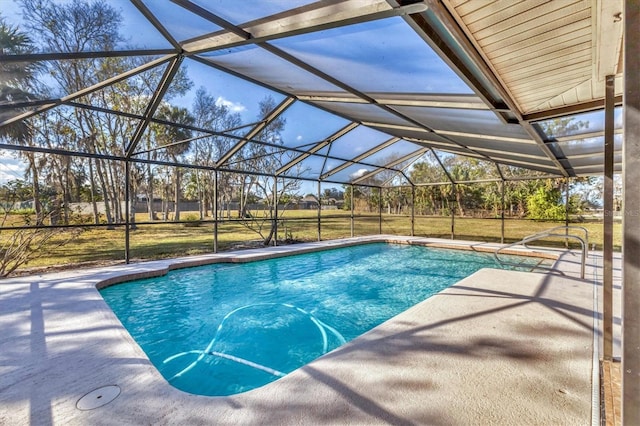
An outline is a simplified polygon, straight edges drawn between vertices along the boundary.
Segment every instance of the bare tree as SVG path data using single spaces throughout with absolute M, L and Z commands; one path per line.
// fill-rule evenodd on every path
M 235 135 L 241 125 L 241 118 L 239 114 L 231 112 L 228 107 L 219 103 L 215 97 L 207 93 L 203 87 L 197 90 L 192 110 L 196 126 L 202 128 L 231 135 Z M 218 184 L 218 197 L 223 203 L 228 205 L 232 201 L 234 185 L 233 181 L 234 177 L 231 173 L 218 173 L 217 183 L 214 171 L 197 171 L 197 180 L 199 184 L 199 197 L 202 201 L 201 206 L 201 218 L 209 208 L 213 209 L 213 200 L 215 196 L 215 184 Z M 238 140 L 234 138 L 217 135 L 212 135 L 194 141 L 194 162 L 199 165 L 210 166 L 215 166 L 217 159 L 231 148 Z M 213 217 L 218 217 L 218 212 L 212 212 Z
M 277 207 L 285 195 L 291 195 L 300 189 L 301 181 L 295 178 L 302 174 L 301 166 L 297 166 L 288 174 L 289 178 L 285 178 L 276 176 L 276 171 L 289 162 L 296 156 L 285 148 L 282 133 L 286 125 L 286 119 L 280 116 L 267 124 L 256 138 L 258 142 L 247 144 L 239 155 L 238 166 L 242 169 L 256 173 L 252 174 L 241 175 L 240 198 L 240 216 L 243 220 L 243 224 L 249 229 L 259 234 L 263 240 L 263 245 L 269 245 L 273 240 L 279 217 L 276 213 Z M 261 214 L 249 214 L 247 207 L 247 201 L 251 195 L 257 195 L 263 198 L 265 209 Z M 273 98 L 267 97 L 260 102 L 260 114 L 259 119 L 264 119 L 275 109 L 276 104 Z

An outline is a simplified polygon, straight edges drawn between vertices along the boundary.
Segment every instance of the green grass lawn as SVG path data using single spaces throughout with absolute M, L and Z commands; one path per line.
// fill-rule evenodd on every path
M 156 222 L 152 224 L 140 224 L 130 232 L 130 260 L 156 259 L 214 252 L 214 223 L 187 224 L 164 222 Z M 125 253 L 125 230 L 122 225 L 111 230 L 104 228 L 89 228 L 72 242 L 60 247 L 49 246 L 40 257 L 23 266 L 22 270 L 37 267 L 46 267 L 62 265 L 81 265 L 110 262 L 123 262 Z M 358 236 L 378 234 L 411 235 L 411 218 L 407 216 L 382 214 L 382 221 L 377 213 L 361 213 L 354 216 L 353 235 Z M 279 224 L 279 240 L 287 239 L 294 242 L 318 241 L 318 212 L 309 210 L 284 211 Z M 484 219 L 456 217 L 454 221 L 455 239 L 461 239 L 486 242 L 501 242 L 501 221 L 497 219 Z M 223 251 L 260 244 L 261 236 L 238 222 L 226 220 L 218 224 L 218 250 Z M 350 237 L 352 231 L 351 212 L 339 210 L 322 211 L 320 234 L 322 240 Z M 505 242 L 515 242 L 527 236 L 565 223 L 535 221 L 520 219 L 507 219 L 505 223 Z M 421 217 L 415 217 L 414 232 L 416 236 L 443 238 L 450 239 L 452 222 L 450 217 Z M 595 244 L 596 248 L 602 249 L 603 227 L 601 222 L 573 223 L 588 229 L 590 245 Z M 621 225 L 617 222 L 614 226 L 614 248 L 619 251 L 621 246 Z M 561 246 L 565 244 L 562 239 L 551 239 L 534 244 Z M 0 241 L 11 237 L 11 231 L 1 231 Z M 136 220 L 140 222 L 146 220 L 146 215 L 137 215 Z M 577 243 L 572 243 L 572 247 L 578 247 Z

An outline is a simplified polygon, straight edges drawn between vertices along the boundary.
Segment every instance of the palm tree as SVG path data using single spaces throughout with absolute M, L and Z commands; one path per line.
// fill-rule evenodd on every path
M 155 125 L 154 129 L 157 141 L 159 146 L 165 146 L 165 151 L 174 163 L 178 163 L 178 157 L 189 151 L 190 143 L 189 139 L 192 135 L 192 131 L 182 127 L 172 126 L 163 126 Z M 187 109 L 175 106 L 164 104 L 159 107 L 157 117 L 163 120 L 178 124 L 187 125 L 193 125 L 194 119 Z M 179 202 L 181 197 L 181 170 L 176 166 L 174 176 L 174 220 L 180 220 Z
M 35 68 L 33 64 L 18 62 L 10 62 L 0 61 L 0 105 L 12 102 L 27 101 L 33 97 L 27 90 L 32 81 Z M 23 54 L 33 51 L 33 43 L 26 33 L 21 32 L 19 28 L 9 25 L 0 15 L 0 56 Z M 23 121 L 0 127 L 0 139 L 23 142 L 30 136 L 29 127 Z M 13 112 L 0 112 L 0 122 L 10 117 Z
M 3 61 L 1 57 L 12 55 L 28 53 L 33 51 L 33 43 L 27 34 L 20 31 L 18 27 L 11 27 L 0 15 L 0 104 L 30 100 L 33 96 L 27 90 L 33 80 L 35 69 L 35 64 Z M 26 123 L 20 122 L 0 127 L 0 138 L 22 142 L 30 136 L 30 132 Z M 10 117 L 14 112 L 0 112 L 0 122 Z
M 30 37 L 18 28 L 9 25 L 0 15 L 0 104 L 8 104 L 14 102 L 28 101 L 35 98 L 28 89 L 32 86 L 37 68 L 35 63 L 10 62 L 1 60 L 3 56 L 29 53 L 34 51 L 34 45 Z M 23 144 L 28 142 L 32 136 L 31 127 L 24 121 L 18 121 L 8 125 L 0 126 L 0 140 L 6 140 L 10 142 Z M 39 166 L 34 153 L 24 153 L 28 161 L 28 169 L 32 176 L 33 183 L 32 185 L 36 222 L 39 226 L 43 221 L 43 213 L 40 201 L 39 174 Z M 12 117 L 17 111 L 0 111 L 0 122 Z

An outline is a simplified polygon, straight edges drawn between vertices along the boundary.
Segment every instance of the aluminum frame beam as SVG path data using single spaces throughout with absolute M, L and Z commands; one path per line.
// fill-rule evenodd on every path
M 393 137 L 363 153 L 344 163 L 332 169 L 325 173 L 320 176 L 320 180 L 323 180 L 332 175 L 339 172 L 352 165 L 357 164 L 361 161 L 370 156 L 380 151 L 385 148 L 390 146 L 402 139 L 395 137 Z
M 368 95 L 331 76 L 301 60 L 274 46 L 264 43 L 256 44 L 271 53 L 330 83 L 364 100 L 368 103 L 376 106 L 390 114 L 396 116 L 409 123 L 416 125 L 416 127 L 426 130 L 428 132 L 434 132 L 432 129 L 416 120 L 386 105 L 379 104 L 372 98 Z M 442 138 L 450 141 L 454 144 L 484 157 L 485 156 L 476 152 L 471 148 L 455 140 L 449 138 L 445 135 L 438 135 Z
M 600 100 L 585 102 L 559 108 L 550 109 L 538 112 L 523 114 L 522 117 L 523 121 L 532 122 L 541 121 L 565 116 L 601 110 L 605 107 L 605 99 Z M 614 97 L 614 102 L 615 106 L 622 106 L 622 96 L 620 95 Z
M 293 97 L 286 98 L 277 106 L 259 123 L 243 138 L 227 152 L 220 157 L 216 164 L 216 167 L 220 167 L 227 163 L 230 158 L 239 151 L 267 126 L 272 121 L 285 111 L 288 107 L 297 100 Z
M 545 143 L 555 143 L 559 144 L 568 143 L 591 138 L 604 137 L 604 130 L 601 131 L 593 132 L 577 134 L 575 135 L 554 137 L 553 139 L 545 139 Z M 613 129 L 613 133 L 623 135 L 623 128 Z
M 404 166 L 399 170 L 398 169 L 398 174 L 401 174 L 407 181 L 411 187 L 412 188 L 416 187 L 415 186 L 413 182 L 406 173 L 407 169 L 409 168 L 424 155 L 424 153 L 418 156 L 417 156 L 411 160 Z M 392 177 L 387 180 L 388 181 L 383 182 L 382 187 L 388 187 L 388 184 L 391 183 L 396 176 L 392 176 Z
M 58 149 L 53 151 L 45 147 L 26 147 L 19 145 L 0 144 L 0 149 L 19 150 L 47 153 L 55 153 L 63 155 L 72 155 L 93 158 L 100 158 L 123 161 L 127 158 L 119 155 L 101 155 L 62 150 Z M 216 136 L 234 139 L 241 141 L 244 137 L 231 134 L 227 134 L 222 131 L 216 131 L 195 126 L 169 122 L 168 121 L 155 118 L 151 118 L 149 122 L 186 129 L 198 132 L 205 133 L 209 136 Z M 144 121 L 145 117 L 141 115 L 112 110 L 104 108 L 70 102 L 70 106 L 103 112 L 138 120 Z M 248 142 L 288 151 L 295 152 L 301 155 L 306 154 L 308 151 L 295 147 L 285 147 L 281 145 L 275 144 L 253 139 Z M 169 161 L 157 162 L 157 164 L 177 166 L 209 169 L 213 170 L 213 168 L 194 165 L 184 162 L 177 163 Z M 351 159 L 328 155 L 322 155 L 323 158 L 334 160 L 345 163 L 349 163 Z M 131 155 L 132 160 L 137 155 L 148 152 L 147 150 L 134 152 Z M 374 167 L 379 166 L 364 162 L 360 162 L 363 166 Z M 233 172 L 233 170 L 226 168 L 220 168 L 219 171 Z M 135 161 L 142 162 L 146 160 L 137 158 Z M 345 182 L 337 182 L 331 181 L 331 183 L 343 184 Z M 309 179 L 299 178 L 305 180 L 310 180 L 314 181 L 317 179 Z M 228 129 L 224 131 L 230 131 L 235 129 Z M 251 124 L 254 125 L 263 121 Z M 166 146 L 155 148 L 160 149 Z M 248 173 L 243 170 L 242 173 Z
M 464 80 L 494 109 L 496 114 L 505 124 L 512 122 L 506 113 L 501 113 L 497 110 L 508 109 L 517 121 L 538 145 L 544 154 L 552 161 L 563 176 L 570 175 L 561 162 L 545 144 L 540 135 L 523 117 L 516 104 L 493 73 L 459 26 L 439 0 L 425 0 L 429 7 L 428 13 L 412 15 L 409 22 L 416 30 L 453 70 Z M 442 33 L 446 31 L 448 39 L 452 38 L 458 46 L 451 46 L 446 40 Z
M 490 109 L 508 123 L 507 113 L 513 113 L 547 157 L 540 156 L 554 163 L 562 175 L 570 175 L 592 166 L 569 167 L 570 161 L 566 164 L 551 151 L 543 137 L 529 121 L 560 113 L 567 114 L 571 111 L 602 108 L 602 102 L 595 101 L 565 108 L 524 115 L 518 111 L 508 94 L 488 68 L 471 44 L 461 39 L 464 35 L 441 2 L 430 0 L 403 5 L 399 2 L 378 0 L 371 2 L 329 0 L 308 5 L 238 26 L 227 21 L 188 0 L 172 0 L 177 4 L 223 27 L 224 31 L 200 38 L 183 42 L 183 46 L 212 41 L 225 33 L 231 43 L 251 43 L 281 57 L 330 82 L 339 83 L 347 92 L 347 96 L 337 95 L 331 99 L 336 102 L 349 101 L 374 105 L 405 120 L 411 119 L 391 107 L 395 105 L 404 105 L 477 109 Z M 406 21 L 419 30 L 429 44 L 446 57 L 447 61 L 480 95 L 431 95 L 427 97 L 408 94 L 364 94 L 282 51 L 266 42 L 287 36 L 306 33 L 384 18 L 390 16 L 404 16 Z M 130 0 L 138 9 L 172 45 L 174 49 L 57 53 L 25 55 L 7 55 L 3 60 L 13 61 L 71 59 L 169 53 L 170 55 L 144 65 L 147 70 L 150 63 L 167 61 L 179 54 L 180 44 L 147 8 L 142 0 Z M 39 108 L 19 114 L 0 123 L 0 127 L 24 119 L 62 104 L 73 105 L 73 100 L 131 76 L 133 70 L 60 99 L 34 101 L 31 105 Z M 451 148 L 456 154 L 485 159 L 496 163 L 501 158 L 483 148 L 466 146 L 446 137 L 467 136 L 481 139 L 481 135 L 433 130 L 413 120 L 417 127 L 411 130 L 438 134 L 451 142 Z M 420 24 L 428 21 L 433 16 L 439 17 L 443 23 L 438 31 L 444 28 L 451 32 L 454 41 L 448 46 L 436 30 L 426 33 L 426 27 Z M 547 171 L 547 167 L 523 161 L 510 160 L 503 163 Z M 308 102 L 328 100 L 320 94 L 311 93 L 297 98 Z M 404 138 L 427 146 L 435 146 L 437 142 L 423 141 Z M 309 150 L 299 162 L 321 149 L 317 147 L 316 151 Z M 154 120 L 145 113 L 143 126 Z M 200 58 L 194 58 L 215 68 L 223 69 Z M 471 58 L 471 62 L 464 63 L 461 52 Z M 453 146 L 465 149 L 468 153 L 455 152 Z M 16 104 L 9 107 L 3 104 L 2 109 L 19 108 Z M 140 134 L 136 132 L 131 141 L 139 140 Z M 622 100 L 622 96 L 617 96 L 614 103 L 619 104 Z M 197 51 L 182 52 L 188 57 Z M 127 156 L 134 155 L 132 148 L 127 150 Z M 252 81 L 249 77 L 234 73 L 247 80 Z M 273 91 L 282 92 L 262 83 Z M 342 166 L 355 163 L 350 160 Z M 222 44 L 220 48 L 232 46 Z M 464 104 L 467 97 L 470 103 Z M 486 102 L 488 106 L 476 101 Z M 364 123 L 372 126 L 376 123 Z
M 87 95 L 113 84 L 117 83 L 126 79 L 163 64 L 175 58 L 177 55 L 168 55 L 135 68 L 91 86 L 63 97 L 52 103 L 44 105 L 34 110 L 28 111 L 8 119 L 0 123 L 0 127 L 22 120 L 26 119 L 57 106 Z
M 391 93 L 370 93 L 370 96 L 375 100 L 377 104 L 392 106 L 408 106 L 438 108 L 467 109 L 470 110 L 491 110 L 482 99 L 475 95 L 443 94 L 421 94 Z M 368 103 L 360 98 L 341 93 L 306 93 L 303 95 L 298 95 L 298 99 L 311 102 L 359 103 L 361 104 Z
M 294 158 L 289 162 L 276 171 L 276 177 L 287 171 L 300 162 L 319 151 L 323 148 L 332 143 L 336 140 L 358 127 L 360 124 L 353 122 L 346 126 L 336 132 L 327 138 L 315 145 L 311 148 L 307 150 L 307 153 L 302 154 Z
M 358 184 L 363 181 L 373 176 L 386 170 L 390 170 L 404 175 L 401 170 L 393 169 L 393 167 L 404 162 L 416 157 L 420 156 L 427 152 L 430 148 L 421 148 L 417 150 L 410 153 L 382 166 L 378 166 L 379 168 L 371 172 L 367 173 L 351 182 L 353 184 Z
M 229 22 L 194 4 L 188 0 L 171 0 L 191 11 L 231 32 L 256 45 L 284 60 L 289 62 L 314 75 L 338 87 L 370 104 L 375 105 L 387 112 L 417 126 L 429 132 L 433 131 L 423 124 L 384 104 L 379 104 L 371 97 L 353 88 L 341 81 L 325 73 L 303 61 L 274 46 L 262 41 L 252 39 L 252 36 L 241 28 Z M 474 150 L 455 140 L 449 138 L 445 135 L 441 135 L 441 137 L 481 157 L 491 160 L 491 158 L 475 151 Z M 224 71 L 245 79 L 249 81 L 253 81 L 253 79 L 215 64 L 209 64 Z M 290 93 L 289 96 L 296 96 Z M 344 23 L 340 25 L 345 25 L 348 23 Z
M 90 59 L 105 58 L 143 56 L 179 54 L 179 51 L 175 49 L 130 49 L 128 50 L 92 51 L 43 53 L 20 54 L 12 55 L 2 55 L 2 62 L 8 63 L 17 62 L 35 62 L 59 60 L 69 60 Z
M 131 157 L 155 113 L 172 82 L 174 77 L 179 69 L 184 57 L 180 55 L 175 58 L 170 64 L 165 71 L 158 86 L 151 99 L 144 114 L 144 118 L 138 125 L 128 145 L 125 150 L 126 159 Z
M 142 0 L 130 0 L 133 4 L 140 12 L 162 35 L 173 47 L 179 51 L 183 51 L 179 43 L 166 28 L 149 9 L 145 5 Z
M 433 148 L 429 149 L 432 153 L 437 162 L 440 166 L 452 185 L 455 185 L 455 182 L 449 171 L 447 170 L 442 161 Z
M 252 38 L 252 35 L 241 28 L 222 18 L 212 13 L 206 9 L 196 4 L 189 0 L 171 0 L 172 2 L 201 17 L 223 28 L 243 40 L 247 40 Z M 190 51 L 184 45 L 183 46 L 184 51 Z
M 216 24 L 246 40 L 285 60 L 351 94 L 364 100 L 370 104 L 376 105 L 387 112 L 428 131 L 433 131 L 423 124 L 383 104 L 379 104 L 373 99 L 367 95 L 353 88 L 341 81 L 323 72 L 318 69 L 278 48 L 263 41 L 256 41 L 252 39 L 252 35 L 248 33 L 241 28 L 213 14 L 188 0 L 171 0 L 204 18 Z M 453 143 L 467 149 L 471 152 L 476 152 L 455 140 L 449 140 Z M 345 25 L 353 22 L 345 22 L 340 25 Z M 484 157 L 483 154 L 476 153 L 476 154 Z M 441 137 L 448 139 L 445 135 Z M 357 0 L 353 2 L 358 4 Z
M 183 43 L 183 48 L 186 52 L 194 54 L 234 47 L 250 43 L 258 43 L 353 24 L 421 12 L 426 9 L 426 5 L 421 2 L 393 8 L 384 0 L 372 0 L 365 2 L 357 0 L 343 1 L 330 1 L 318 2 L 284 12 L 267 18 L 236 26 L 218 17 L 186 0 L 171 0 L 204 18 L 208 19 L 222 27 L 226 31 L 221 31 Z

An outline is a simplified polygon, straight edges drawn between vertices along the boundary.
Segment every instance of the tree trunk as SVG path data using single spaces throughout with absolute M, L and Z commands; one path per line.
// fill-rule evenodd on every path
M 250 216 L 247 206 L 248 204 L 248 200 L 251 194 L 251 190 L 255 184 L 256 178 L 255 176 L 249 176 L 249 184 L 246 188 L 244 184 L 246 180 L 246 176 L 242 178 L 243 186 L 242 184 L 241 207 L 241 217 L 246 217 Z
M 119 200 L 124 200 L 124 197 L 121 198 L 119 193 L 118 188 L 117 182 L 115 176 L 120 175 L 114 169 L 113 165 L 108 164 L 106 168 L 107 170 L 107 179 L 109 183 L 108 188 L 111 188 L 110 195 L 112 205 L 112 209 L 114 214 L 114 218 L 117 223 L 123 222 L 124 216 L 122 209 L 122 204 Z
M 112 226 L 113 224 L 113 218 L 111 213 L 111 209 L 109 199 L 109 192 L 105 181 L 105 177 L 102 171 L 102 165 L 100 159 L 96 159 L 96 170 L 100 183 L 103 196 L 103 200 L 105 208 L 105 213 L 108 226 L 107 229 L 111 230 L 116 229 Z
M 170 183 L 168 182 L 169 178 L 167 175 L 167 181 L 163 182 L 163 219 L 165 222 L 169 220 L 169 214 L 170 206 L 168 201 L 169 197 L 169 195 Z
M 94 224 L 99 224 L 99 214 L 95 197 L 96 188 L 95 187 L 95 179 L 93 167 L 93 160 L 89 158 L 89 165 L 90 187 L 90 194 L 94 220 Z
M 36 225 L 38 226 L 43 225 L 44 221 L 44 217 L 42 205 L 40 199 L 39 174 L 38 168 L 35 162 L 35 153 L 26 153 L 29 161 L 29 169 L 30 167 L 33 182 L 32 183 L 32 187 L 34 202 L 34 208 L 36 216 Z
M 275 219 L 271 220 L 271 221 L 269 234 L 264 238 L 263 245 L 265 246 L 269 246 L 274 235 L 276 227 L 276 223 Z
M 462 201 L 462 196 L 461 191 L 456 191 L 456 200 L 459 211 L 460 212 L 460 216 L 465 216 L 465 212 L 463 208 Z
M 201 186 L 200 178 L 200 174 L 196 169 L 196 178 L 197 188 L 198 200 L 199 216 L 200 220 L 203 220 L 206 215 L 206 206 L 204 198 L 204 192 Z
M 153 183 L 153 177 L 152 173 L 151 164 L 147 162 L 146 166 L 147 172 L 146 199 L 147 197 L 147 209 L 149 221 L 155 220 L 155 216 L 153 206 L 154 206 Z M 149 152 L 147 156 L 148 160 L 150 157 Z
M 238 217 L 242 219 L 245 215 L 244 200 L 244 189 L 245 191 L 244 183 L 244 179 L 240 188 L 240 192 L 238 210 Z
M 65 174 L 64 172 L 65 179 L 65 183 L 62 188 L 63 196 L 62 215 L 63 213 L 63 223 L 68 226 L 70 219 L 70 206 L 71 202 L 70 183 L 71 180 L 70 157 L 65 157 Z
M 181 196 L 180 185 L 181 173 L 179 168 L 175 169 L 174 192 L 174 220 L 180 220 L 180 208 L 179 204 Z
M 212 201 L 213 195 L 210 190 L 205 189 L 209 187 L 208 182 L 206 182 L 207 186 L 203 189 L 202 194 L 202 207 L 204 216 L 205 218 L 208 214 L 209 210 L 213 209 L 212 208 Z M 214 217 L 213 211 L 212 213 L 212 217 Z
M 137 186 L 132 178 L 131 182 L 132 182 L 130 191 L 129 192 L 129 222 L 131 230 L 136 230 L 137 228 L 135 215 L 136 213 L 136 202 Z

